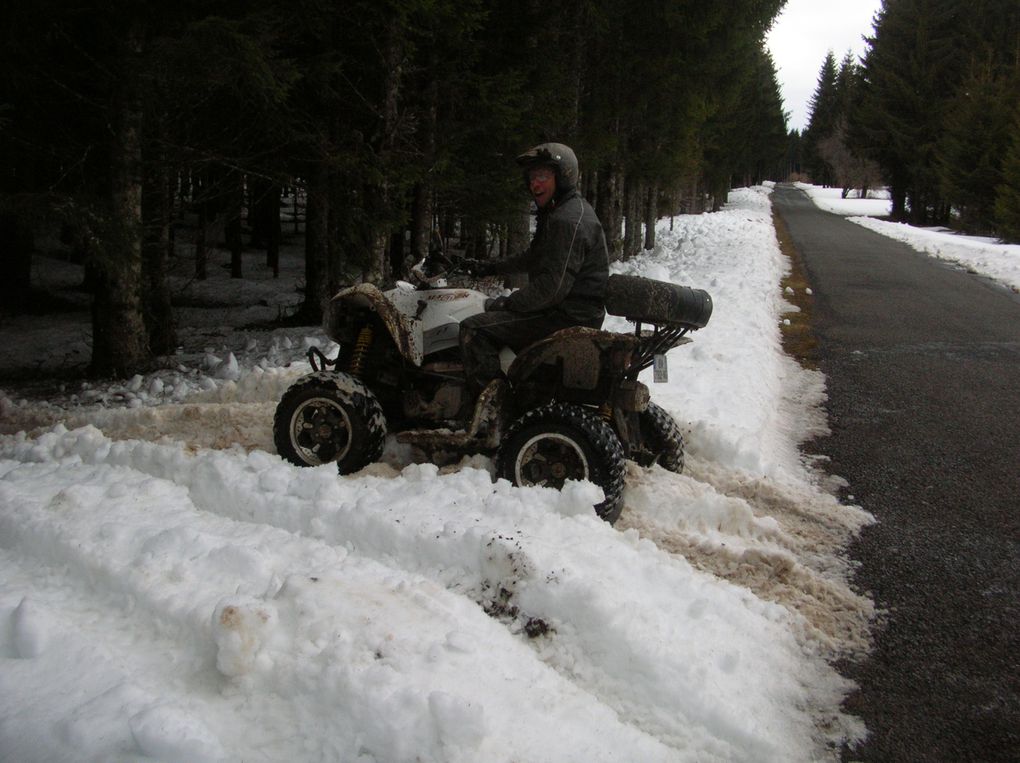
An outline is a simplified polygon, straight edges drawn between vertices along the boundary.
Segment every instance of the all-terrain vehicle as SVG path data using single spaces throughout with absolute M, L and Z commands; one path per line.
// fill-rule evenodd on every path
M 643 369 L 663 363 L 666 351 L 691 340 L 685 335 L 706 325 L 713 309 L 710 295 L 702 290 L 634 276 L 614 275 L 608 279 L 607 312 L 634 322 L 633 334 L 578 327 L 561 330 L 513 355 L 507 348 L 501 358 L 507 378 L 491 382 L 474 401 L 469 399 L 459 349 L 459 321 L 483 310 L 487 294 L 471 288 L 451 288 L 431 256 L 413 269 L 418 284 L 400 283 L 386 292 L 367 282 L 342 290 L 334 297 L 325 320 L 326 332 L 340 347 L 332 360 L 315 347 L 308 350 L 313 372 L 300 378 L 284 393 L 274 416 L 274 440 L 280 455 L 299 466 L 336 462 L 341 473 L 353 472 L 380 458 L 388 430 L 401 442 L 418 446 L 431 457 L 443 453 L 483 453 L 493 455 L 497 474 L 518 485 L 562 486 L 566 480 L 588 479 L 603 488 L 605 500 L 594 507 L 597 514 L 612 524 L 621 512 L 626 458 L 648 467 L 655 462 L 676 473 L 683 469 L 684 445 L 680 428 L 668 413 L 649 399 L 649 389 L 637 379 Z

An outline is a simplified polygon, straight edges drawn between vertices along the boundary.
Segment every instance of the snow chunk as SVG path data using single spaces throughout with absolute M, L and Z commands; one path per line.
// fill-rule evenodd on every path
M 53 627 L 52 619 L 46 612 L 28 597 L 24 597 L 11 614 L 11 621 L 13 642 L 18 655 L 25 659 L 37 658 L 47 649 Z
M 159 705 L 144 710 L 132 716 L 129 721 L 131 733 L 143 754 L 165 763 L 215 763 L 226 759 L 226 753 L 218 739 L 199 718 L 188 712 L 170 705 Z
M 217 669 L 224 675 L 230 677 L 238 677 L 250 672 L 255 665 L 264 642 L 278 621 L 275 609 L 270 603 L 250 601 L 246 602 L 228 601 L 222 603 L 217 607 L 213 620 L 217 650 L 216 661 Z

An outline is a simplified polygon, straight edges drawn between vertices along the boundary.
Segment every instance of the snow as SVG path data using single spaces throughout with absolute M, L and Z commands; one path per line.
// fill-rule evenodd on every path
M 282 278 L 233 281 L 213 266 L 207 284 L 174 283 L 191 294 L 180 351 L 158 372 L 108 384 L 70 383 L 32 398 L 0 394 L 0 759 L 24 761 L 142 760 L 181 761 L 800 761 L 837 759 L 836 746 L 865 732 L 839 705 L 851 686 L 831 664 L 867 650 L 872 603 L 849 588 L 845 545 L 871 517 L 834 497 L 835 484 L 799 453 L 798 444 L 824 430 L 824 379 L 783 354 L 782 316 L 792 310 L 780 284 L 788 269 L 772 229 L 769 187 L 734 191 L 721 212 L 660 221 L 655 251 L 617 266 L 617 270 L 705 288 L 714 296 L 715 315 L 691 344 L 669 352 L 669 383 L 648 382 L 654 400 L 677 417 L 689 444 L 684 475 L 629 464 L 623 516 L 613 528 L 592 515 L 601 491 L 589 483 L 570 483 L 562 492 L 493 481 L 490 459 L 477 455 L 445 468 L 415 462 L 391 442 L 381 462 L 342 479 L 331 466 L 299 469 L 276 456 L 270 431 L 274 406 L 285 388 L 309 369 L 304 349 L 329 343 L 317 328 L 261 329 L 250 327 L 291 305 L 302 267 L 298 251 L 285 250 Z M 74 312 L 0 326 L 0 371 L 54 370 L 87 343 L 87 317 Z M 70 263 L 49 263 L 55 289 L 81 278 Z
M 892 209 L 886 191 L 880 191 L 866 199 L 852 198 L 840 199 L 840 189 L 796 184 L 809 195 L 817 206 L 828 211 L 847 216 L 849 220 L 885 236 L 904 242 L 916 250 L 960 267 L 969 272 L 986 276 L 1006 286 L 1015 292 L 1020 292 L 1020 245 L 1002 244 L 995 238 L 962 235 L 942 227 L 923 228 L 874 218 L 888 216 Z
M 858 190 L 852 190 L 844 200 L 841 188 L 817 186 L 804 183 L 795 183 L 796 187 L 806 193 L 818 207 L 832 213 L 847 216 L 853 215 L 862 216 L 888 216 L 891 211 L 891 200 L 888 191 L 884 189 L 875 189 L 869 191 L 866 198 L 862 199 Z

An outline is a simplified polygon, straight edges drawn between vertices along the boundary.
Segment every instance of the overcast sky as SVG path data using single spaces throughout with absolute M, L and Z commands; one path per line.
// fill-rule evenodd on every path
M 789 0 L 766 40 L 777 68 L 786 110 L 790 115 L 788 125 L 790 129 L 805 129 L 808 117 L 808 103 L 816 88 L 818 76 L 827 52 L 832 49 L 838 64 L 849 49 L 858 57 L 864 53 L 866 46 L 862 36 L 872 34 L 872 19 L 882 4 L 881 0 Z

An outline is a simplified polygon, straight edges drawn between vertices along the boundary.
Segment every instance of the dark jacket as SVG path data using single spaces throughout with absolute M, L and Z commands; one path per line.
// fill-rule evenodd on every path
M 529 283 L 508 298 L 506 308 L 514 312 L 537 313 L 555 310 L 568 319 L 579 324 L 600 324 L 605 314 L 604 305 L 609 265 L 609 254 L 603 229 L 592 207 L 572 188 L 558 198 L 553 205 L 539 211 L 536 231 L 528 250 L 520 255 L 494 264 L 493 271 L 499 273 L 528 272 Z

